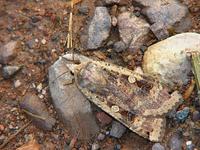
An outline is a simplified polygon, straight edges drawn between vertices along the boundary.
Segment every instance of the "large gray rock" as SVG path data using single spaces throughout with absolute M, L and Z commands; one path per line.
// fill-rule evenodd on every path
M 148 18 L 151 24 L 152 24 L 151 29 L 157 37 L 159 39 L 163 39 L 169 36 L 168 30 L 171 30 L 179 33 L 182 32 L 186 31 L 190 28 L 191 24 L 191 22 L 188 11 L 187 7 L 175 0 L 133 0 L 144 6 L 143 12 Z
M 57 111 L 57 112 L 62 119 L 66 125 L 67 127 L 71 127 L 72 131 L 77 134 L 78 132 L 79 134 L 79 138 L 84 139 L 88 139 L 98 131 L 98 127 L 95 121 L 95 117 L 93 116 L 90 104 L 88 100 L 83 96 L 74 83 L 74 78 L 72 74 L 70 72 L 66 65 L 67 61 L 61 58 L 53 64 L 49 69 L 49 83 L 50 91 L 53 102 L 54 105 Z
M 138 49 L 143 45 L 146 40 L 150 29 L 149 30 L 150 25 L 144 20 L 140 18 L 135 16 L 135 15 L 130 12 L 122 12 L 118 17 L 118 25 L 120 36 L 122 40 L 126 45 L 128 47 L 131 49 Z
M 96 49 L 102 46 L 103 41 L 104 41 L 108 38 L 111 27 L 111 18 L 106 7 L 96 7 L 94 14 L 94 16 L 89 26 L 88 31 L 87 47 L 85 48 L 92 49 Z
M 195 51 L 200 52 L 200 34 L 194 33 L 181 33 L 183 34 L 178 34 L 167 39 L 157 43 L 153 45 L 148 48 L 144 55 L 143 62 L 143 68 L 144 72 L 152 75 L 156 75 L 159 79 L 164 81 L 164 82 L 172 85 L 176 84 L 181 86 L 188 81 L 188 74 L 191 70 L 191 66 L 189 58 L 188 58 L 186 53 L 189 52 Z

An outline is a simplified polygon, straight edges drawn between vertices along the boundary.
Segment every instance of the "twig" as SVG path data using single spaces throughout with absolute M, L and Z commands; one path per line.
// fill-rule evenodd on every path
M 14 138 L 21 132 L 25 129 L 30 125 L 31 121 L 29 121 L 29 122 L 19 129 L 17 132 L 13 134 L 6 140 L 4 142 L 1 146 L 0 144 L 0 149 L 2 149 Z
M 45 120 L 47 119 L 43 117 L 32 113 L 24 109 L 21 110 L 24 112 L 28 115 L 38 119 Z

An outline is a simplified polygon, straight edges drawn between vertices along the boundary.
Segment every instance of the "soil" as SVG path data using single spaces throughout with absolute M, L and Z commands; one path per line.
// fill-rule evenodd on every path
M 69 132 L 59 120 L 51 102 L 51 98 L 48 89 L 48 67 L 52 64 L 63 54 L 68 51 L 73 51 L 66 48 L 66 39 L 68 31 L 68 24 L 70 9 L 70 2 L 63 0 L 10 0 L 0 0 L 0 46 L 12 40 L 17 40 L 21 46 L 16 58 L 9 63 L 11 65 L 22 65 L 23 69 L 12 78 L 5 80 L 0 73 L 0 144 L 14 133 L 29 121 L 25 114 L 18 108 L 18 103 L 23 97 L 27 90 L 33 90 L 37 92 L 35 87 L 41 83 L 42 83 L 45 88 L 46 92 L 41 99 L 46 105 L 50 113 L 57 119 L 56 126 L 51 132 L 41 130 L 31 124 L 23 131 L 19 134 L 4 147 L 4 150 L 13 150 L 21 146 L 29 141 L 33 137 L 36 139 L 44 150 L 64 149 L 65 145 L 70 143 L 73 136 L 68 133 Z M 89 51 L 82 50 L 80 44 L 80 36 L 83 32 L 84 26 L 90 19 L 95 5 L 92 0 L 85 0 L 74 6 L 73 27 L 73 35 L 74 51 L 103 60 L 112 60 L 114 63 L 126 66 L 131 69 L 141 65 L 142 57 L 143 53 L 140 51 L 133 53 L 129 51 L 119 54 L 109 50 Z M 122 145 L 122 149 L 127 150 L 132 149 L 137 150 L 147 150 L 151 149 L 153 143 L 138 136 L 130 131 L 129 131 L 120 139 L 116 139 L 108 137 L 100 143 L 102 149 L 109 150 L 114 149 L 114 145 L 118 144 Z M 189 8 L 192 18 L 192 26 L 191 31 L 200 33 L 200 0 L 182 0 Z M 88 142 L 82 141 L 78 141 L 76 144 L 74 149 L 78 149 L 85 150 L 90 148 L 93 141 Z M 88 6 L 90 11 L 87 15 L 80 14 L 77 9 L 82 5 Z M 14 82 L 18 80 L 22 83 L 18 88 L 14 88 Z

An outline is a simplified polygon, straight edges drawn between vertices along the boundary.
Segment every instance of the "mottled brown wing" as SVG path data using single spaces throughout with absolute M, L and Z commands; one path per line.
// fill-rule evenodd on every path
M 77 73 L 77 82 L 81 88 L 85 88 L 92 93 L 97 95 L 97 97 L 106 101 L 109 106 L 116 105 L 120 107 L 120 109 L 130 112 L 137 115 L 148 116 L 161 116 L 167 113 L 175 107 L 180 104 L 181 96 L 176 92 L 169 94 L 166 88 L 163 88 L 159 83 L 147 78 L 139 80 L 134 83 L 130 83 L 128 80 L 128 76 L 111 71 L 101 67 L 93 63 L 89 63 Z

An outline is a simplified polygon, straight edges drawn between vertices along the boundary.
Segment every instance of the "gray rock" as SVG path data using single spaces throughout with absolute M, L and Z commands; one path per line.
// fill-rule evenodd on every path
M 194 111 L 192 114 L 192 119 L 193 121 L 197 121 L 200 120 L 200 112 L 198 111 Z
M 164 145 L 163 147 L 160 143 L 156 143 L 152 146 L 152 150 L 165 150 Z
M 150 26 L 146 21 L 142 19 L 137 17 L 133 14 L 130 12 L 122 12 L 118 17 L 118 25 L 120 36 L 122 40 L 126 45 L 128 47 L 131 49 L 139 49 L 145 42 L 148 37 L 149 36 L 147 36 L 150 30 L 149 28 Z
M 99 150 L 100 148 L 99 144 L 97 143 L 93 143 L 92 146 L 91 150 Z
M 174 134 L 173 134 L 169 141 L 169 144 L 170 150 L 181 150 L 182 148 L 183 141 L 182 136 L 181 134 L 183 134 L 178 132 Z
M 181 32 L 187 31 L 191 26 L 191 19 L 190 19 L 187 7 L 183 5 L 179 2 L 175 0 L 164 0 L 166 1 L 160 0 L 134 0 L 146 7 L 145 8 L 143 11 L 145 15 L 146 15 L 153 26 L 151 29 L 158 39 L 163 39 L 169 36 L 168 30 L 171 29 L 172 29 L 176 32 L 180 33 Z
M 31 49 L 36 48 L 37 44 L 34 39 L 30 40 L 26 42 L 27 47 Z
M 125 133 L 126 129 L 126 127 L 120 123 L 116 121 L 113 121 L 112 126 L 110 133 L 110 136 L 117 138 L 119 138 Z
M 81 14 L 87 15 L 89 12 L 89 7 L 87 5 L 83 5 L 79 7 L 78 10 Z
M 119 41 L 115 43 L 113 47 L 113 49 L 117 52 L 121 52 L 125 50 L 127 48 L 125 43 L 121 41 Z
M 105 0 L 105 3 L 108 4 L 116 4 L 120 2 L 120 0 Z
M 17 42 L 15 41 L 11 41 L 9 42 L 5 45 L 1 47 L 0 48 L 0 64 L 6 64 L 16 57 L 17 53 L 17 49 L 16 51 L 17 46 Z
M 95 135 L 98 131 L 98 127 L 95 121 L 95 118 L 92 113 L 91 107 L 89 102 L 82 94 L 78 89 L 73 81 L 74 79 L 73 75 L 70 72 L 66 65 L 67 61 L 61 58 L 53 64 L 49 69 L 49 83 L 50 91 L 53 103 L 56 109 L 58 114 L 61 118 L 67 127 L 71 127 L 71 130 L 76 133 L 79 132 L 79 138 L 82 139 L 87 139 L 91 138 L 91 135 Z
M 2 76 L 6 79 L 10 78 L 11 77 L 17 73 L 21 68 L 22 67 L 16 66 L 5 66 L 4 68 L 3 66 L 2 72 Z
M 88 33 L 87 48 L 90 49 L 96 49 L 100 47 L 101 47 L 102 43 L 108 38 L 111 27 L 111 18 L 106 7 L 96 7 L 94 16 L 89 26 Z
M 190 61 L 187 56 L 187 52 L 191 52 L 193 51 L 200 52 L 200 34 L 194 33 L 181 33 L 183 34 L 178 34 L 167 39 L 157 43 L 149 47 L 148 48 L 145 53 L 143 59 L 143 68 L 144 72 L 152 75 L 156 75 L 158 79 L 163 80 L 163 82 L 167 83 L 172 86 L 174 86 L 174 84 L 181 86 L 188 81 L 188 75 L 191 71 L 191 66 Z
M 56 120 L 49 114 L 45 105 L 34 93 L 27 93 L 24 98 L 20 103 L 20 108 L 25 111 L 25 112 L 31 119 L 34 124 L 40 128 L 44 130 L 52 130 L 52 129 L 56 122 Z
M 101 141 L 105 139 L 105 135 L 102 133 L 100 133 L 97 138 L 100 142 Z

